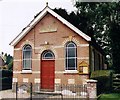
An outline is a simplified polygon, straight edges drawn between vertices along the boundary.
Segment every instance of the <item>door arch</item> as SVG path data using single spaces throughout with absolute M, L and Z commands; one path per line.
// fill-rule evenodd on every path
M 42 53 L 41 58 L 41 76 L 40 74 L 41 78 L 41 89 L 51 91 L 55 90 L 54 89 L 54 85 L 55 71 L 55 58 L 54 53 L 50 50 L 46 50 Z

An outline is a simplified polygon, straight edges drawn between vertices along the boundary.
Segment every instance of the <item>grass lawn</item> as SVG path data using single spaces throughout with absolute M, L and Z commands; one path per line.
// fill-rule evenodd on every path
M 100 100 L 120 100 L 120 93 L 111 93 L 109 94 L 101 94 L 99 98 L 97 99 Z

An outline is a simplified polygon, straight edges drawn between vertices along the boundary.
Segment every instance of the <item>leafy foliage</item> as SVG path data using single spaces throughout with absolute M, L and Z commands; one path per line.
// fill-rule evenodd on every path
M 8 66 L 7 67 L 8 70 L 13 70 L 13 57 L 9 55 L 11 54 L 8 55 L 6 52 L 5 55 L 2 51 L 2 55 L 4 59 L 5 65 L 4 67 Z
M 95 38 L 96 42 L 101 46 L 107 56 L 107 61 L 105 62 L 108 62 L 110 67 L 111 67 L 113 63 L 113 68 L 117 71 L 115 72 L 120 73 L 120 63 L 119 65 L 120 59 L 120 51 L 119 53 L 120 47 L 120 40 L 119 42 L 120 36 L 119 34 L 120 30 L 120 1 L 118 2 L 78 2 L 80 1 L 76 2 L 75 6 L 77 9 L 77 11 L 76 12 L 72 12 L 68 14 L 66 10 L 64 9 L 54 9 L 55 13 L 56 12 L 71 23 L 85 33 L 90 36 Z
M 88 28 L 86 27 L 92 26 L 94 34 L 96 41 L 104 50 L 107 56 L 108 55 L 109 55 L 108 60 L 110 66 L 113 63 L 114 68 L 117 73 L 120 73 L 120 66 L 118 62 L 120 62 L 120 56 L 118 56 L 120 52 L 119 51 L 120 47 L 120 43 L 119 39 L 120 35 L 119 36 L 120 28 L 120 1 L 118 2 L 96 2 L 90 3 L 92 2 L 76 2 L 76 4 L 75 6 L 77 7 L 79 14 L 80 14 L 86 17 L 86 23 L 88 23 L 84 27 Z
M 91 74 L 90 78 L 94 79 L 98 81 L 97 84 L 97 91 L 98 95 L 102 93 L 108 92 L 112 91 L 112 77 L 113 71 L 109 70 L 99 70 L 97 71 L 93 71 Z M 104 82 L 104 80 L 105 80 L 105 81 Z M 101 88 L 102 88 L 102 89 L 101 90 Z
M 99 77 L 104 76 L 108 77 L 108 76 L 112 75 L 110 74 L 114 72 L 111 70 L 95 70 L 97 71 L 93 71 L 91 74 L 91 78 Z

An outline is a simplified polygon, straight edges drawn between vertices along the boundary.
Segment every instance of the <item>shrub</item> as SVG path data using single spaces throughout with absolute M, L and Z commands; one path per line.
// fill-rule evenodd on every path
M 12 77 L 3 77 L 5 78 L 0 78 L 0 80 L 2 83 L 0 85 L 2 88 L 0 89 L 4 90 L 7 89 L 11 89 L 12 87 Z
M 12 77 L 13 73 L 12 71 L 8 70 L 0 70 L 0 75 L 3 75 L 0 77 Z
M 12 75 L 13 75 L 12 71 L 6 70 L 0 70 L 0 90 L 11 89 L 12 87 Z
M 112 75 L 113 71 L 109 70 L 98 70 L 91 73 L 91 78 L 97 80 L 98 81 L 97 86 L 97 93 L 99 94 L 112 91 Z

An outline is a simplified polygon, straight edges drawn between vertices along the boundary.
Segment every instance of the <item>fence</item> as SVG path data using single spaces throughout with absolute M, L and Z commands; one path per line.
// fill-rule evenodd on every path
M 41 99 L 39 98 L 43 99 L 47 98 L 47 100 L 50 99 L 57 99 L 72 98 L 70 99 L 74 98 L 72 99 L 79 98 L 86 98 L 88 97 L 87 90 L 87 85 L 67 85 L 55 84 L 55 90 L 54 92 L 50 92 L 38 91 L 37 85 L 39 84 L 25 83 L 15 83 L 14 86 L 14 91 L 16 94 L 16 100 L 20 98 L 28 98 L 29 100 L 36 99 L 34 100 L 39 99 Z
M 14 83 L 13 86 L 14 88 L 13 89 L 16 94 L 16 100 L 19 98 L 27 98 L 29 100 L 35 99 L 33 100 L 40 99 L 47 99 L 45 100 L 54 99 L 61 99 L 59 100 L 64 99 L 76 99 L 74 100 L 79 99 L 85 99 L 83 100 L 90 98 L 96 98 L 96 81 L 90 80 L 92 81 L 88 81 L 86 85 L 77 85 L 71 84 L 73 85 L 67 84 L 68 85 L 62 84 L 55 84 L 54 92 L 52 92 L 42 91 L 40 88 L 40 84 L 24 83 Z
M 21 99 L 25 98 L 24 99 L 32 100 L 32 85 L 33 87 L 32 83 L 23 83 L 25 82 L 21 83 L 16 82 L 16 83 L 13 84 L 13 93 L 15 93 L 14 97 L 16 100 Z
M 55 92 L 58 92 L 62 93 L 63 97 L 66 98 L 87 98 L 88 97 L 87 90 L 87 85 L 77 85 L 71 84 L 73 85 L 68 84 L 70 85 L 66 85 L 62 84 L 64 85 L 56 84 L 55 88 Z

